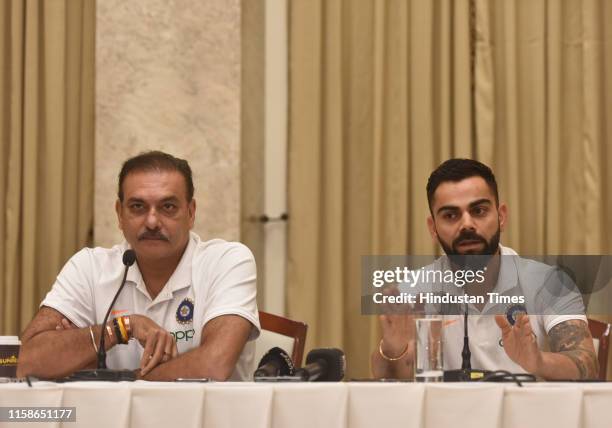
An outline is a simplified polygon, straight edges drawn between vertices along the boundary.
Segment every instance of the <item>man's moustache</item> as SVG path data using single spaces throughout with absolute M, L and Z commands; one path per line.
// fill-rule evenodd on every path
M 466 233 L 462 233 L 459 237 L 454 240 L 453 245 L 455 247 L 466 241 L 476 241 L 481 242 L 486 245 L 489 243 L 483 237 L 473 232 L 468 232 Z
M 169 239 L 164 235 L 160 232 L 144 232 L 138 236 L 138 240 L 158 240 L 169 241 Z

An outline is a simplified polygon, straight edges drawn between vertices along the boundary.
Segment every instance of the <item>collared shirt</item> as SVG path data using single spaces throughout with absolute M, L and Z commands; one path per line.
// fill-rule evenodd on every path
M 514 250 L 500 245 L 502 255 L 498 280 L 492 292 L 507 296 L 524 296 L 530 323 L 540 349 L 548 350 L 548 332 L 556 325 L 567 320 L 578 319 L 587 321 L 581 296 L 577 290 L 565 290 L 563 281 L 558 281 L 552 276 L 557 272 L 553 267 L 531 260 L 520 258 Z M 525 373 L 524 369 L 510 359 L 505 352 L 500 330 L 495 321 L 494 314 L 504 314 L 510 305 L 491 302 L 485 298 L 485 306 L 480 310 L 474 305 L 468 303 L 468 330 L 472 368 L 488 370 L 507 370 L 513 373 Z M 444 370 L 461 369 L 464 331 L 464 315 L 443 315 L 443 352 Z M 442 291 L 455 295 L 463 295 L 465 291 L 460 287 L 436 284 L 419 284 L 416 289 L 422 291 Z M 425 268 L 430 270 L 435 269 L 445 269 L 444 257 Z M 400 291 L 409 291 L 409 287 L 400 287 Z M 437 312 L 430 307 L 428 313 Z
M 238 315 L 248 320 L 253 326 L 248 342 L 239 358 L 231 380 L 249 380 L 253 371 L 254 339 L 258 337 L 260 328 L 256 302 L 256 270 L 254 258 L 249 249 L 242 244 L 218 239 L 202 242 L 198 236 L 192 232 L 186 249 L 175 271 L 158 295 L 153 300 L 147 290 L 137 263 L 129 269 L 125 286 L 114 305 L 109 319 L 122 315 L 138 314 L 146 316 L 171 333 L 176 340 L 179 353 L 183 353 L 200 345 L 202 329 L 208 321 L 218 316 L 230 314 Z M 104 316 L 121 282 L 125 268 L 122 262 L 123 253 L 129 246 L 124 242 L 109 249 L 101 248 L 85 248 L 74 255 L 64 266 L 52 288 L 40 305 L 56 309 L 74 324 L 81 328 L 102 323 Z M 126 345 L 116 345 L 106 353 L 108 368 L 137 369 L 144 348 L 135 340 Z

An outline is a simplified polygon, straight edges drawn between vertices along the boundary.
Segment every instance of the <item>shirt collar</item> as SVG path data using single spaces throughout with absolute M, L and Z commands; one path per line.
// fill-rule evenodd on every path
M 188 244 L 177 267 L 163 289 L 166 290 L 170 293 L 183 289 L 191 285 L 192 275 L 192 262 L 193 254 L 199 240 L 198 236 L 191 232 L 190 233 Z
M 197 234 L 190 232 L 188 244 L 175 270 L 156 299 L 171 299 L 174 292 L 190 286 L 192 277 L 191 272 L 193 254 L 200 240 Z M 147 295 L 146 287 L 143 280 L 142 275 L 139 269 L 138 263 L 134 263 L 127 272 L 126 283 L 130 282 Z M 124 241 L 122 245 L 124 251 L 130 247 L 128 243 Z
M 518 285 L 518 271 L 516 263 L 516 259 L 518 259 L 517 253 L 511 249 L 500 245 L 500 252 L 501 256 L 500 263 L 500 268 L 497 283 L 493 291 L 501 294 L 512 289 Z

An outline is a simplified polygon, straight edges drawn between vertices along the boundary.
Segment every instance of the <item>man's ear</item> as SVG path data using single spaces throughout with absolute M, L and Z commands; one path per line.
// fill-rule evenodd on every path
M 118 226 L 121 231 L 122 229 L 122 222 L 121 215 L 122 205 L 120 200 L 118 199 L 117 198 L 115 205 L 115 209 L 118 221 Z
M 427 217 L 427 223 L 428 229 L 432 238 L 433 242 L 436 244 L 439 242 L 438 239 L 437 231 L 436 230 L 434 221 L 431 215 Z
M 196 201 L 193 197 L 192 199 L 188 205 L 188 209 L 189 221 L 190 229 L 193 228 L 195 220 L 196 206 Z
M 508 218 L 508 209 L 506 204 L 502 202 L 499 206 L 498 211 L 498 216 L 499 220 L 500 230 L 503 231 L 507 222 Z

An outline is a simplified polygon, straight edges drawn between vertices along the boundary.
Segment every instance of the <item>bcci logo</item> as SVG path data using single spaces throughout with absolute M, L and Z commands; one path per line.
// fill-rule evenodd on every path
M 193 319 L 194 306 L 194 302 L 189 298 L 185 298 L 179 305 L 177 309 L 176 316 L 176 320 L 181 324 L 186 324 L 190 323 Z

